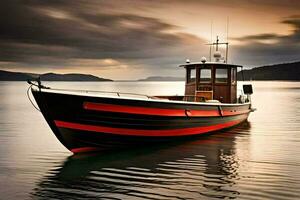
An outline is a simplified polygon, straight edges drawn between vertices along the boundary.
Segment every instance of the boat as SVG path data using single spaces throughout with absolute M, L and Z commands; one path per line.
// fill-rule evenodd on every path
M 31 85 L 27 91 L 31 91 L 39 109 L 58 140 L 73 153 L 110 150 L 157 144 L 201 135 L 214 132 L 235 126 L 246 120 L 253 110 L 250 97 L 253 92 L 251 85 L 243 85 L 243 94 L 237 95 L 237 71 L 240 65 L 228 64 L 221 56 L 219 51 L 214 52 L 215 61 L 208 63 L 204 57 L 200 62 L 192 62 L 188 61 L 180 66 L 185 71 L 186 77 L 184 95 L 164 96 L 151 96 L 138 94 L 111 92 L 66 90 L 51 88 L 42 85 L 40 80 L 27 82 Z M 216 50 L 220 44 L 217 38 L 216 46 Z

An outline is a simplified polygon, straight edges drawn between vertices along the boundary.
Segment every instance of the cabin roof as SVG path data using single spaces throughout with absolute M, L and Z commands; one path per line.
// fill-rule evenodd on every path
M 225 63 L 217 62 L 204 62 L 206 63 L 198 62 L 194 62 L 192 63 L 188 63 L 180 65 L 178 66 L 181 67 L 187 67 L 195 65 L 203 65 L 201 66 L 210 65 L 218 65 L 223 67 L 225 66 L 226 68 L 226 66 L 230 68 L 233 67 L 241 67 L 241 68 L 244 66 L 238 65 Z

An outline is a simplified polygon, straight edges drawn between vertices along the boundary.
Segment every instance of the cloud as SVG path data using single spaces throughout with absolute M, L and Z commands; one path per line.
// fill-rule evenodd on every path
M 291 61 L 295 61 L 300 59 L 300 16 L 291 16 L 282 20 L 281 23 L 289 25 L 293 29 L 289 35 L 280 35 L 271 33 L 252 35 L 250 35 L 238 38 L 232 38 L 240 42 L 245 42 L 241 45 L 235 45 L 233 50 L 234 58 L 241 61 L 241 63 L 250 66 L 254 66 L 267 64 L 274 63 L 279 63 Z
M 119 12 L 107 13 L 104 8 L 111 7 L 105 3 L 102 12 L 89 12 L 85 10 L 82 1 L 78 1 L 70 3 L 63 1 L 30 1 L 8 1 L 2 4 L 0 10 L 4 17 L 0 19 L 0 49 L 0 60 L 3 62 L 15 62 L 40 67 L 59 66 L 71 67 L 70 64 L 75 60 L 86 61 L 90 64 L 93 59 L 97 65 L 97 60 L 106 59 L 111 59 L 123 61 L 125 65 L 133 60 L 139 61 L 145 59 L 145 65 L 153 63 L 153 59 L 161 59 L 163 64 L 169 63 L 171 58 L 167 58 L 164 63 L 164 57 L 170 56 L 170 52 L 175 53 L 173 63 L 177 63 L 179 59 L 185 59 L 178 57 L 182 51 L 187 50 L 185 46 L 204 43 L 201 39 L 193 35 L 180 32 L 180 27 L 155 18 Z
M 215 0 L 198 1 L 194 0 L 183 1 L 175 0 L 141 1 L 121 0 L 108 1 L 90 0 L 75 0 L 71 1 L 59 0 L 1 0 L 0 5 L 1 16 L 0 21 L 0 68 L 40 70 L 66 69 L 70 70 L 75 69 L 80 71 L 99 69 L 135 69 L 144 69 L 148 71 L 153 71 L 157 74 L 163 71 L 168 74 L 187 58 L 193 61 L 208 55 L 208 48 L 204 46 L 207 41 L 193 34 L 205 35 L 209 30 L 203 24 L 201 20 L 205 12 L 214 13 L 209 10 L 199 10 L 209 8 L 230 7 L 248 9 L 252 6 L 284 8 L 293 9 L 300 5 L 298 1 L 273 1 L 269 0 L 261 1 L 255 0 L 251 1 L 245 0 L 240 1 L 234 0 L 225 1 Z M 230 47 L 230 56 L 236 63 L 245 64 L 249 66 L 278 62 L 288 61 L 299 58 L 300 19 L 299 15 L 281 19 L 281 23 L 290 26 L 292 29 L 289 35 L 281 35 L 273 32 L 256 34 L 232 39 L 239 41 L 242 45 L 234 45 Z M 199 12 L 199 16 L 192 16 Z M 187 24 L 181 23 L 186 20 Z M 202 23 L 202 27 L 197 25 Z
M 280 43 L 287 43 L 285 42 L 292 43 L 299 43 L 300 41 L 300 16 L 296 15 L 295 16 L 291 16 L 284 19 L 280 22 L 280 23 L 289 25 L 292 29 L 291 34 L 287 35 L 282 35 L 271 33 L 267 33 L 254 35 L 250 35 L 237 38 L 231 38 L 239 41 L 248 42 L 270 40 L 277 40 L 279 44 Z
M 252 40 L 250 41 L 257 40 L 265 40 L 276 39 L 281 36 L 278 35 L 273 33 L 266 33 L 262 34 L 252 35 L 242 37 L 240 38 L 231 38 L 234 39 L 241 41 L 248 41 Z

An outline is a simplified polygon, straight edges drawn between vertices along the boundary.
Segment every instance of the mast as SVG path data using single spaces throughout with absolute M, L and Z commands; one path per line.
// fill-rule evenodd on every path
M 206 45 L 214 46 L 216 47 L 216 51 L 218 51 L 219 47 L 219 45 L 226 45 L 226 49 L 225 52 L 226 50 L 225 56 L 226 54 L 224 62 L 227 63 L 228 57 L 228 49 L 229 51 L 228 47 L 229 43 L 227 42 L 219 42 L 219 37 L 217 36 L 216 42 L 210 43 Z M 210 54 L 210 62 L 211 60 L 211 52 Z

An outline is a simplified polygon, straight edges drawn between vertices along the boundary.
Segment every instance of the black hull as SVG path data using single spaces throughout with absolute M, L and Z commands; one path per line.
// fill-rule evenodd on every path
M 169 101 L 149 100 L 132 99 L 105 97 L 96 97 L 85 95 L 65 94 L 46 91 L 32 90 L 35 99 L 42 113 L 55 135 L 66 148 L 75 153 L 87 151 L 93 151 L 132 147 L 188 138 L 231 127 L 236 125 L 246 120 L 250 112 L 251 108 L 251 104 L 205 104 Z

